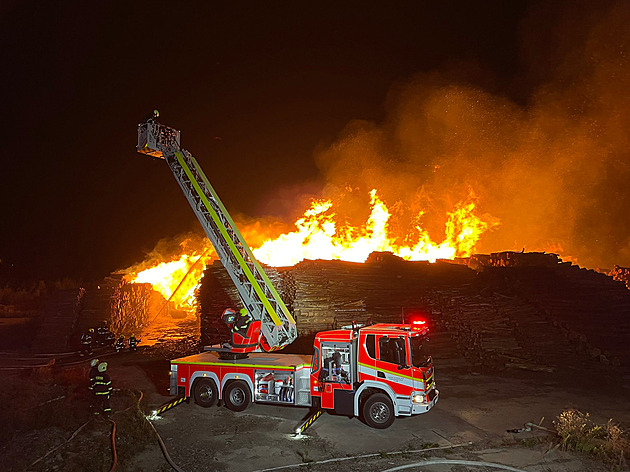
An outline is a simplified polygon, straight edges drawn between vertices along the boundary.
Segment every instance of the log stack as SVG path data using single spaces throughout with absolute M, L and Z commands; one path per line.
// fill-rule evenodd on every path
M 353 322 L 400 322 L 403 316 L 421 312 L 436 329 L 447 330 L 461 351 L 473 364 L 551 372 L 563 366 L 580 366 L 590 358 L 605 364 L 630 366 L 630 293 L 623 284 L 606 275 L 561 262 L 553 255 L 535 253 L 531 258 L 524 253 L 508 258 L 512 266 L 504 267 L 502 257 L 476 257 L 477 263 L 485 263 L 481 273 L 459 263 L 440 261 L 433 264 L 425 262 L 407 262 L 387 253 L 373 253 L 365 264 L 337 261 L 304 261 L 292 267 L 275 269 L 265 268 L 296 319 L 300 337 L 309 338 L 319 331 L 337 328 Z M 202 343 L 216 342 L 218 338 L 227 339 L 228 333 L 218 320 L 225 307 L 239 307 L 238 294 L 220 262 L 207 267 L 199 294 Z

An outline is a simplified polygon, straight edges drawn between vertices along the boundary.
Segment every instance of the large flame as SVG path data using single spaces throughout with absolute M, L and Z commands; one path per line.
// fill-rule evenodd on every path
M 196 306 L 195 292 L 198 286 L 203 273 L 204 265 L 198 262 L 206 255 L 190 254 L 181 254 L 177 259 L 166 262 L 158 262 L 149 268 L 136 273 L 127 274 L 128 283 L 150 283 L 156 291 L 160 292 L 166 300 L 171 301 L 177 309 L 187 311 L 194 311 Z
M 417 234 L 404 236 L 403 241 L 416 241 L 411 245 L 402 245 L 395 242 L 400 239 L 389 234 L 388 222 L 391 214 L 374 189 L 370 192 L 370 201 L 371 213 L 364 227 L 343 226 L 336 224 L 332 200 L 318 200 L 313 202 L 311 206 L 295 224 L 297 231 L 283 234 L 274 240 L 269 240 L 253 251 L 258 260 L 272 266 L 291 266 L 305 259 L 342 260 L 356 262 L 364 262 L 373 251 L 386 251 L 391 252 L 407 260 L 425 260 L 433 262 L 438 259 L 452 259 L 471 255 L 480 237 L 487 229 L 498 224 L 493 218 L 486 222 L 474 214 L 475 206 L 473 193 L 466 201 L 459 202 L 448 216 L 444 240 L 439 243 L 434 242 L 426 231 L 419 224 L 415 228 Z
M 496 219 L 486 216 L 484 221 L 475 214 L 475 197 L 472 191 L 466 199 L 456 204 L 452 212 L 448 213 L 443 241 L 434 242 L 427 231 L 417 224 L 410 235 L 391 235 L 389 224 L 391 213 L 374 188 L 370 193 L 370 214 L 365 224 L 359 227 L 339 222 L 332 200 L 314 200 L 309 208 L 295 223 L 296 230 L 274 238 L 268 237 L 269 231 L 258 221 L 243 225 L 242 232 L 250 244 L 260 243 L 259 247 L 253 250 L 255 257 L 265 264 L 276 267 L 292 266 L 305 259 L 342 260 L 354 262 L 364 262 L 373 251 L 391 252 L 407 260 L 424 260 L 434 262 L 439 259 L 471 256 L 479 239 L 484 232 L 498 224 Z M 130 283 L 149 283 L 177 308 L 189 312 L 195 309 L 195 292 L 212 249 L 208 240 L 203 241 L 206 249 L 190 251 L 190 242 L 188 238 L 178 245 L 181 251 L 168 261 L 154 260 L 147 269 L 135 271 L 130 270 L 127 278 Z M 424 213 L 420 213 L 415 219 L 419 222 Z

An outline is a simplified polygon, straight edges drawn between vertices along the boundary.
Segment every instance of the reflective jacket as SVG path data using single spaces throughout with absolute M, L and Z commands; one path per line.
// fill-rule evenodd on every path
M 98 369 L 97 366 L 93 366 L 90 370 L 89 375 L 89 389 L 94 391 L 94 387 L 97 375 L 99 375 Z
M 110 395 L 112 390 L 111 381 L 109 375 L 105 372 L 98 372 L 95 378 L 94 384 L 93 388 L 96 395 Z
M 240 314 L 237 319 L 234 325 L 233 330 L 235 332 L 244 332 L 246 333 L 253 318 L 248 314 Z

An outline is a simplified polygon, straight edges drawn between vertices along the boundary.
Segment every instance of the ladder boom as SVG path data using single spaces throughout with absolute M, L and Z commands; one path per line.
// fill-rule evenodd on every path
M 196 160 L 190 153 L 180 147 L 180 132 L 151 120 L 138 125 L 138 152 L 166 160 L 168 165 L 216 251 L 218 256 L 236 287 L 243 304 L 254 319 L 261 321 L 262 347 L 267 350 L 279 349 L 293 342 L 297 336 L 296 323 L 274 286 L 238 230 L 231 217 Z

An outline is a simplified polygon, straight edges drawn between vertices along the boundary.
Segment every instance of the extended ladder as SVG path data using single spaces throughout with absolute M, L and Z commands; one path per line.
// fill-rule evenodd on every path
M 229 214 L 197 162 L 191 154 L 180 147 L 180 132 L 151 120 L 138 125 L 138 138 L 137 151 L 154 157 L 165 159 L 206 233 L 239 293 L 242 303 L 254 319 L 261 321 L 261 347 L 267 351 L 279 349 L 293 342 L 298 337 L 295 321 L 276 290 L 237 228 Z

